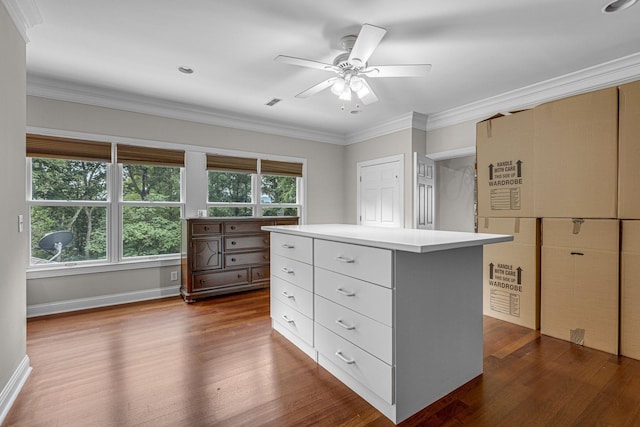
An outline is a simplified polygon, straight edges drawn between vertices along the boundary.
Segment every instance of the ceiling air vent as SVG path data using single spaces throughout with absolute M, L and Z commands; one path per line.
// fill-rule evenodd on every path
M 281 101 L 281 99 L 275 98 L 274 98 L 265 104 L 265 105 L 270 106 L 270 107 L 275 105 Z

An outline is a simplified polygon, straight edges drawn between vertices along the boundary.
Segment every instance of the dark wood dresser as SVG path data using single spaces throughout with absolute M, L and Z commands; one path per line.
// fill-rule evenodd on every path
M 270 278 L 270 233 L 260 230 L 263 225 L 298 225 L 298 217 L 258 218 L 190 218 L 182 220 L 181 269 L 181 287 L 180 292 L 185 301 L 190 303 L 200 298 L 242 291 L 268 287 Z

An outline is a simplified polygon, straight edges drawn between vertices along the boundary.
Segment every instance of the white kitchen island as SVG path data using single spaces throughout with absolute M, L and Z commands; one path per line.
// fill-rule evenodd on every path
M 273 328 L 283 335 L 394 422 L 400 422 L 482 373 L 483 365 L 482 306 L 482 245 L 513 240 L 512 236 L 423 230 L 378 228 L 338 224 L 321 225 L 269 226 L 262 228 L 271 232 L 271 315 Z

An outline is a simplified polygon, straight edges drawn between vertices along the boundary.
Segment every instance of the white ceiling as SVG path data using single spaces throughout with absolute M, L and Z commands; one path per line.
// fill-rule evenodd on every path
M 129 99 L 152 99 L 188 109 L 274 125 L 347 136 L 412 112 L 428 115 L 448 110 L 640 52 L 640 4 L 615 14 L 601 13 L 608 0 L 459 0 L 455 1 L 415 0 L 325 0 L 321 1 L 301 0 L 34 0 L 43 22 L 28 29 L 27 66 L 29 81 L 49 81 L 62 86 Z M 331 63 L 339 51 L 339 40 L 344 35 L 357 34 L 363 22 L 383 27 L 389 31 L 368 62 L 373 65 L 429 63 L 434 65 L 427 78 L 392 78 L 369 80 L 380 101 L 366 106 L 358 116 L 340 110 L 341 102 L 328 90 L 306 100 L 293 96 L 334 74 L 275 62 L 273 57 L 282 54 Z M 179 73 L 177 66 L 187 66 L 196 70 L 191 76 Z M 272 108 L 264 104 L 275 97 L 283 100 Z

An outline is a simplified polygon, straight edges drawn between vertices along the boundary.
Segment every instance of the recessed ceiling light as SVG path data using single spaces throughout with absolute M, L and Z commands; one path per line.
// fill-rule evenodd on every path
M 604 6 L 603 11 L 605 13 L 612 13 L 620 11 L 628 8 L 635 4 L 638 0 L 616 0 Z
M 178 67 L 178 69 L 181 73 L 188 74 L 193 74 L 194 72 L 194 70 L 188 67 L 184 66 L 182 66 Z

